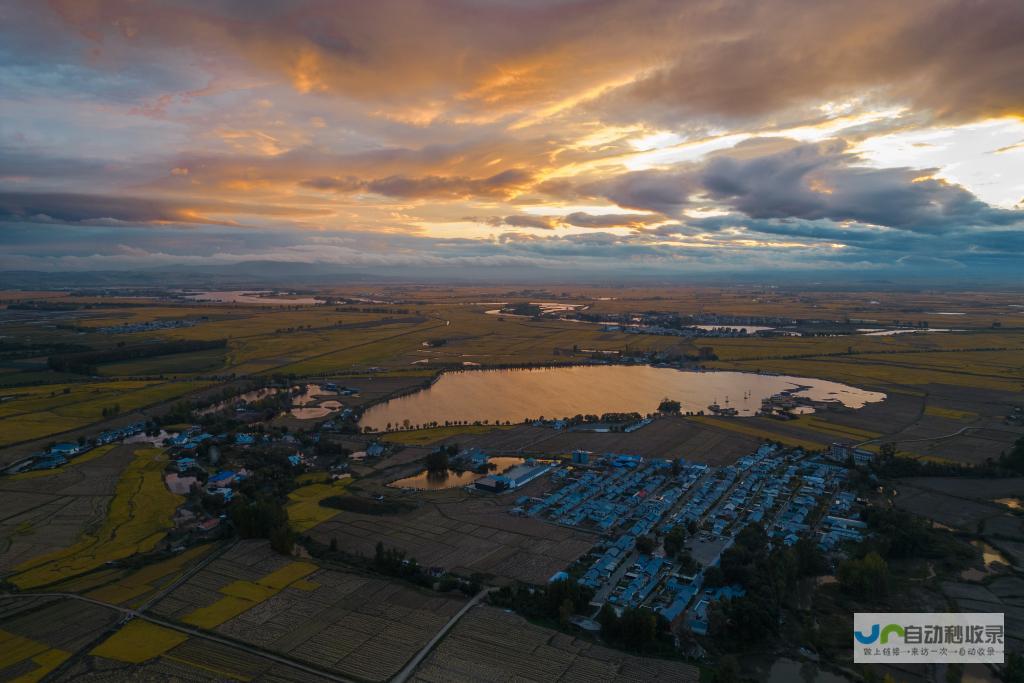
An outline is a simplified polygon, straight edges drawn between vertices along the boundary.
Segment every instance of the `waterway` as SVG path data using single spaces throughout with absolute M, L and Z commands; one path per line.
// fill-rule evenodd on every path
M 785 390 L 794 390 L 795 395 L 823 401 L 832 399 L 854 409 L 885 399 L 884 394 L 821 379 L 736 372 L 702 372 L 643 366 L 606 365 L 532 369 L 486 370 L 445 373 L 429 388 L 371 407 L 363 416 L 359 426 L 382 430 L 403 424 L 418 425 L 456 421 L 521 422 L 527 419 L 545 418 L 554 419 L 578 415 L 635 412 L 643 414 L 654 413 L 664 398 L 680 401 L 682 412 L 708 411 L 708 406 L 716 402 L 724 408 L 735 408 L 740 416 L 754 415 L 761 407 L 762 400 Z

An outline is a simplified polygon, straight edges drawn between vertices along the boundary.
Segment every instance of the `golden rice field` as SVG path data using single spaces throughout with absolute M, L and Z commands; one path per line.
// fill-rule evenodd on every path
M 210 605 L 198 608 L 183 617 L 181 621 L 202 628 L 211 629 L 239 615 L 280 592 L 287 587 L 301 580 L 318 569 L 317 565 L 305 562 L 293 562 L 255 581 L 235 581 L 220 589 L 223 597 Z
M 107 562 L 152 550 L 173 525 L 172 518 L 175 510 L 184 498 L 167 490 L 162 477 L 167 455 L 160 449 L 140 448 L 135 451 L 133 460 L 125 469 L 118 483 L 105 520 L 99 529 L 85 532 L 81 540 L 68 548 L 49 553 L 18 566 L 8 580 L 23 590 L 57 582 L 103 566 Z
M 342 493 L 351 482 L 351 477 L 334 481 L 330 484 L 322 483 L 310 483 L 293 490 L 288 496 L 289 501 L 286 507 L 291 527 L 297 532 L 302 533 L 335 516 L 339 510 L 321 506 L 320 502 L 329 497 Z M 319 473 L 320 480 L 324 478 L 323 473 Z
M 10 680 L 22 683 L 30 683 L 40 680 L 71 656 L 70 652 L 50 647 L 49 645 L 9 632 L 0 630 L 0 670 L 30 660 L 37 665 L 25 674 Z
M 189 639 L 186 634 L 140 619 L 134 619 L 93 649 L 90 654 L 112 660 L 137 664 L 161 655 Z

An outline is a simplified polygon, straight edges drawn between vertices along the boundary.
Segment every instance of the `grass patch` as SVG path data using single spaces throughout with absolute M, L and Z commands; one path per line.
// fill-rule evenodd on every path
M 339 510 L 371 515 L 390 515 L 408 512 L 416 508 L 415 504 L 394 500 L 379 501 L 357 496 L 346 495 L 329 497 L 321 501 L 322 506 Z
M 864 441 L 876 438 L 881 435 L 879 433 L 839 424 L 831 423 L 818 417 L 811 415 L 803 415 L 791 424 L 835 437 Z
M 953 420 L 970 420 L 978 417 L 977 413 L 944 408 L 936 406 L 928 405 L 925 409 L 925 414 L 929 416 L 938 417 Z
M 388 433 L 382 436 L 384 441 L 410 446 L 425 445 L 455 436 L 484 434 L 497 430 L 513 428 L 509 425 L 463 425 L 421 429 Z

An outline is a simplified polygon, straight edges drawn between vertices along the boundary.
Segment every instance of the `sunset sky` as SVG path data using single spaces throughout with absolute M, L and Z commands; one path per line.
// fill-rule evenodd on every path
M 686 274 L 819 271 L 964 277 L 979 273 L 1021 280 L 1024 256 L 1024 3 L 1019 0 L 708 1 L 383 0 L 336 2 L 77 0 L 0 2 L 0 270 L 107 270 L 268 260 L 336 264 L 364 270 L 522 268 L 544 272 Z

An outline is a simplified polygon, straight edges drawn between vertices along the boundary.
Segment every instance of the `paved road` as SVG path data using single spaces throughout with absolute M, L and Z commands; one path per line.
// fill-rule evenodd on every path
M 481 591 L 463 606 L 440 630 L 406 665 L 391 681 L 391 683 L 405 683 L 426 657 L 466 613 L 475 606 L 489 593 L 497 589 L 492 587 Z
M 126 617 L 125 622 L 136 617 L 175 631 L 237 649 L 325 679 L 345 683 L 356 683 L 350 679 L 303 663 L 289 657 L 277 654 L 255 647 L 224 638 L 180 624 L 142 613 L 138 610 L 115 605 L 77 594 L 56 592 L 58 593 L 21 593 L 0 595 L 0 599 L 11 599 L 49 597 L 71 599 L 93 604 L 120 612 Z

